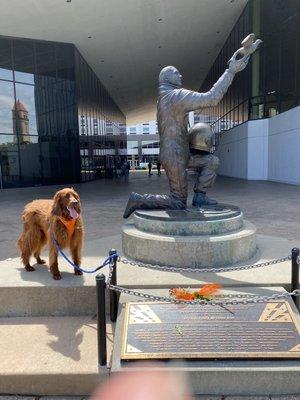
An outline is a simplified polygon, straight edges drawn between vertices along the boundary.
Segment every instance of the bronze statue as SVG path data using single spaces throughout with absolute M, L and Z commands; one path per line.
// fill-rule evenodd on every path
M 189 165 L 190 153 L 188 137 L 187 120 L 189 112 L 197 110 L 203 107 L 214 106 L 218 104 L 228 89 L 236 73 L 240 72 L 247 66 L 251 53 L 255 51 L 259 43 L 255 46 L 259 39 L 253 44 L 254 36 L 252 33 L 242 43 L 243 47 L 234 53 L 233 57 L 229 61 L 229 65 L 223 74 L 208 92 L 204 93 L 189 90 L 182 88 L 182 77 L 178 70 L 173 66 L 169 66 L 162 69 L 159 75 L 159 91 L 157 107 L 157 115 L 158 129 L 160 137 L 160 159 L 168 177 L 170 188 L 170 195 L 139 194 L 134 192 L 130 195 L 123 217 L 127 218 L 137 209 L 185 209 L 188 195 L 188 187 L 186 171 Z M 209 203 L 210 199 L 204 194 L 196 196 L 195 203 L 199 206 Z M 243 54 L 242 58 L 238 59 L 239 54 Z

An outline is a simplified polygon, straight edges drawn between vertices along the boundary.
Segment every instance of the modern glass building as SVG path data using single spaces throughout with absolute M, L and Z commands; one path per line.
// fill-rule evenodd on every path
M 0 43 L 0 184 L 2 188 L 86 181 L 100 177 L 108 177 L 112 175 L 115 164 L 122 158 L 126 159 L 126 125 L 124 116 L 100 81 L 75 47 L 71 44 L 49 42 L 1 37 Z
M 224 71 L 228 61 L 236 49 L 241 48 L 240 41 L 252 31 L 264 41 L 259 50 L 252 57 L 250 64 L 242 73 L 236 75 L 231 86 L 221 102 L 215 107 L 211 107 L 201 112 L 209 116 L 208 120 L 213 124 L 217 133 L 223 132 L 246 121 L 273 117 L 273 116 L 300 105 L 300 0 L 249 0 L 245 8 L 231 32 L 202 85 L 199 91 L 207 91 L 214 84 Z
M 224 98 L 217 106 L 201 110 L 201 114 L 196 116 L 195 121 L 204 119 L 213 126 L 216 133 L 216 154 L 220 159 L 219 175 L 252 180 L 266 180 L 296 184 L 300 183 L 299 157 L 300 139 L 300 17 L 300 0 L 249 0 L 206 77 L 200 91 L 206 91 L 214 84 L 225 69 L 228 61 L 236 49 L 240 47 L 241 40 L 252 31 L 264 41 L 259 49 L 252 57 L 246 69 L 235 76 L 232 84 Z

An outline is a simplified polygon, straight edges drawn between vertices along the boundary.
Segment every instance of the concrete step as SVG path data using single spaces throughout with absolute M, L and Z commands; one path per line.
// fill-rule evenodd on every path
M 96 320 L 92 317 L 87 316 L 83 317 L 66 317 L 0 318 L 0 393 L 12 394 L 43 395 L 90 395 L 96 386 L 107 379 L 109 370 L 103 367 L 98 371 L 97 351 Z M 113 337 L 112 326 L 107 324 L 107 343 L 108 357 L 111 356 Z
M 256 359 L 247 358 L 235 360 L 231 359 L 215 360 L 182 360 L 160 360 L 156 362 L 150 359 L 130 360 L 121 360 L 122 342 L 124 338 L 124 322 L 126 310 L 125 306 L 126 302 L 137 302 L 136 297 L 122 294 L 120 298 L 121 305 L 115 331 L 114 347 L 113 352 L 111 374 L 122 372 L 129 373 L 143 369 L 150 372 L 154 370 L 180 372 L 186 374 L 193 393 L 204 396 L 223 396 L 262 396 L 283 396 L 300 394 L 300 368 L 299 359 Z M 243 287 L 222 291 L 226 293 L 245 293 L 253 295 L 269 295 L 282 292 L 283 289 L 278 287 L 258 288 Z M 146 290 L 149 294 L 166 295 L 167 289 Z M 291 303 L 295 320 L 300 324 L 300 318 L 295 306 Z
M 53 281 L 47 266 L 36 266 L 36 272 L 26 272 L 19 259 L 8 259 L 0 262 L 0 317 L 33 316 L 86 315 L 92 315 L 96 313 L 95 274 L 87 274 L 79 277 L 74 275 L 71 268 L 60 258 L 59 263 L 62 274 L 62 281 Z M 158 287 L 167 288 L 179 286 L 189 286 L 194 287 L 206 282 L 216 282 L 226 287 L 237 286 L 283 286 L 288 288 L 291 280 L 290 260 L 273 266 L 242 271 L 217 273 L 176 273 L 160 271 L 133 266 L 118 263 L 118 284 L 128 287 L 144 289 Z M 298 244 L 286 239 L 257 235 L 259 251 L 247 264 L 256 263 L 288 255 L 293 247 Z M 121 242 L 121 234 L 105 242 L 101 240 L 96 240 L 89 242 L 85 249 L 84 254 L 90 254 L 84 257 L 82 265 L 87 268 L 99 265 L 99 261 L 107 255 L 109 248 L 114 247 L 120 250 Z M 107 275 L 109 270 L 106 266 L 102 271 Z

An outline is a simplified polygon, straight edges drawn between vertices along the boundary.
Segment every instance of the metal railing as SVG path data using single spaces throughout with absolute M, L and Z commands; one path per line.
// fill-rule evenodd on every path
M 240 125 L 246 121 L 267 118 L 269 118 L 289 109 L 296 107 L 300 102 L 299 98 L 296 95 L 284 96 L 274 91 L 263 95 L 254 96 L 243 100 L 217 119 L 213 120 L 214 109 L 211 110 L 210 115 L 211 125 L 215 133 L 215 142 L 214 147 L 216 148 L 219 144 L 221 136 L 234 127 Z

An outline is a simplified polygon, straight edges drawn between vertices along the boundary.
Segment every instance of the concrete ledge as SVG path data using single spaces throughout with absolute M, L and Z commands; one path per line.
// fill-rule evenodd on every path
M 107 379 L 109 370 L 105 368 L 98 371 L 96 324 L 96 320 L 91 317 L 52 317 L 48 318 L 0 318 L 0 325 L 0 377 L 0 393 L 14 394 L 57 395 L 89 395 L 97 385 Z M 108 360 L 110 359 L 113 338 L 111 325 L 107 325 Z
M 25 316 L 96 315 L 95 274 L 79 277 L 74 276 L 64 260 L 59 261 L 62 274 L 62 281 L 53 280 L 46 266 L 37 266 L 36 272 L 26 272 L 22 266 L 19 259 L 13 259 L 0 262 L 0 317 L 11 316 Z M 152 269 L 126 265 L 118 262 L 118 283 L 126 287 L 144 289 L 157 287 L 166 288 L 181 286 L 196 287 L 205 282 L 216 282 L 225 287 L 240 286 L 283 286 L 288 289 L 291 281 L 291 261 L 286 261 L 272 266 L 249 270 L 231 271 L 220 273 L 179 273 L 165 272 Z M 259 251 L 251 260 L 236 265 L 241 265 L 261 262 L 288 255 L 297 243 L 281 238 L 257 235 Z M 101 250 L 102 240 L 94 241 L 93 245 L 85 253 L 91 256 L 83 258 L 83 264 L 86 268 L 97 265 L 99 258 L 104 257 L 108 250 L 109 246 L 120 249 L 121 240 L 119 235 L 115 240 L 110 242 L 105 249 Z M 108 267 L 102 270 L 104 274 L 108 275 Z

